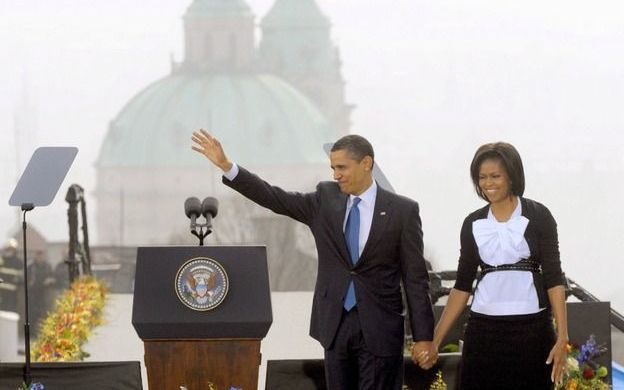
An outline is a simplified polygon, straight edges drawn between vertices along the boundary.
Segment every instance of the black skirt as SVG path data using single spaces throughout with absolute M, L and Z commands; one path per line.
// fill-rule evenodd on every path
M 550 310 L 544 310 L 536 314 L 507 316 L 491 316 L 470 312 L 464 339 L 460 378 L 460 390 L 467 390 L 528 390 L 553 390 L 553 384 L 550 379 L 552 366 L 545 363 L 556 338 Z

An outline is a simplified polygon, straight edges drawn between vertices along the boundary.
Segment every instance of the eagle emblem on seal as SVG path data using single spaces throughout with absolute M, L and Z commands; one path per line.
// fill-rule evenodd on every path
M 229 285 L 228 277 L 224 268 L 216 260 L 204 257 L 200 257 L 191 259 L 184 263 L 177 272 L 175 284 L 177 296 L 184 305 L 194 310 L 205 311 L 213 309 L 221 304 L 226 297 Z

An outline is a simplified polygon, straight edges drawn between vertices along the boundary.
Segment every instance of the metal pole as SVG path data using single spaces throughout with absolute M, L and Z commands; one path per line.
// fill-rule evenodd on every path
M 31 363 L 30 340 L 29 308 L 28 280 L 27 269 L 27 240 L 26 233 L 27 229 L 26 216 L 26 212 L 31 210 L 35 207 L 30 203 L 22 204 L 21 208 L 23 212 L 23 220 L 22 224 L 23 236 L 23 264 L 24 280 L 25 302 L 25 321 L 24 325 L 25 345 L 25 358 L 24 381 L 29 387 L 31 382 Z

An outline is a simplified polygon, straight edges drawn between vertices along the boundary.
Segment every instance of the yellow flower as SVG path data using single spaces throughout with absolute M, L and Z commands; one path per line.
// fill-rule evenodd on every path
M 573 371 L 579 371 L 579 366 L 578 362 L 576 358 L 572 356 L 568 356 L 567 361 L 568 372 Z
M 566 387 L 566 390 L 576 390 L 578 385 L 576 380 L 577 379 L 573 378 L 569 380 Z
M 87 339 L 93 326 L 101 323 L 102 310 L 104 306 L 107 290 L 102 284 L 92 277 L 83 277 L 74 282 L 66 292 L 56 300 L 55 308 L 42 323 L 38 337 L 33 347 L 33 361 L 69 361 L 82 360 L 85 354 L 80 347 Z

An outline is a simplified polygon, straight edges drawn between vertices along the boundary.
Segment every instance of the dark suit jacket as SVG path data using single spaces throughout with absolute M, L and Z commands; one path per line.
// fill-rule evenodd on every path
M 343 310 L 343 300 L 350 280 L 353 279 L 357 298 L 358 313 L 365 342 L 369 351 L 378 356 L 389 356 L 401 354 L 404 341 L 404 326 L 403 305 L 400 285 L 401 279 L 405 287 L 413 337 L 415 341 L 432 339 L 434 319 L 428 289 L 428 274 L 423 256 L 423 243 L 418 204 L 411 199 L 394 194 L 378 187 L 374 213 L 369 236 L 360 258 L 354 266 L 350 259 L 343 231 L 343 224 L 346 212 L 347 194 L 342 194 L 336 182 L 322 182 L 318 184 L 315 192 L 307 193 L 288 192 L 269 184 L 240 166 L 240 172 L 233 181 L 223 178 L 224 183 L 258 204 L 280 214 L 288 216 L 307 225 L 315 238 L 318 256 L 318 272 L 313 301 L 311 320 L 310 335 L 321 343 L 325 349 L 330 347 L 337 331 Z

